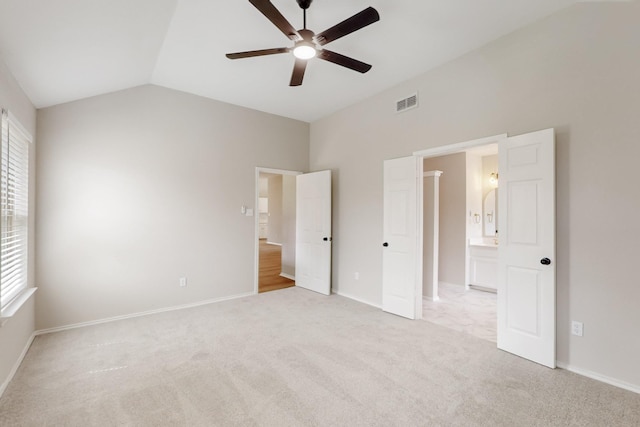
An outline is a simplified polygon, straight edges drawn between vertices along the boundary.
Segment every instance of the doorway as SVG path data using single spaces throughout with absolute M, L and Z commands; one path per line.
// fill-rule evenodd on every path
M 256 228 L 255 257 L 256 261 L 255 276 L 255 292 L 259 293 L 277 290 L 295 286 L 296 217 L 296 176 L 301 173 L 295 171 L 279 170 L 263 168 L 256 168 Z
M 555 369 L 555 338 L 556 334 L 555 301 L 556 286 L 555 271 L 555 131 L 551 128 L 511 137 L 502 135 L 415 152 L 412 156 L 384 161 L 383 186 L 383 310 L 411 319 L 422 318 L 423 242 L 423 158 L 453 153 L 494 142 L 498 143 L 501 172 L 498 202 L 500 241 L 498 251 L 497 348 Z
M 491 195 L 495 195 L 496 187 L 490 177 L 498 175 L 498 143 L 491 143 L 486 145 L 462 150 L 458 152 L 423 159 L 424 180 L 423 187 L 424 218 L 423 237 L 424 247 L 423 306 L 422 319 L 493 342 L 497 342 L 497 239 L 495 235 L 497 212 L 495 205 L 489 206 Z

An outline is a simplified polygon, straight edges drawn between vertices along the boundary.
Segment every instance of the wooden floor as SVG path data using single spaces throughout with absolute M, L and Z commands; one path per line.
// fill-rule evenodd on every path
M 280 276 L 281 270 L 281 246 L 269 244 L 267 244 L 265 239 L 260 239 L 259 248 L 259 293 L 296 286 L 294 281 Z

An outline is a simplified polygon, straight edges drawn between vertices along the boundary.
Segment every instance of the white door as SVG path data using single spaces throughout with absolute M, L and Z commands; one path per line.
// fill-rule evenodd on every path
M 541 131 L 506 139 L 499 143 L 499 162 L 498 287 L 498 327 L 497 342 L 499 348 L 555 369 L 555 299 L 556 295 L 555 276 L 555 159 L 554 129 Z
M 418 203 L 418 192 L 422 193 L 422 157 L 408 157 L 384 161 L 384 188 L 382 268 L 383 288 L 382 307 L 384 311 L 412 319 L 422 318 L 422 205 Z
M 331 213 L 332 209 L 331 200 L 331 170 L 323 171 L 300 175 L 296 176 L 296 268 L 295 277 L 297 286 L 327 295 L 331 293 Z

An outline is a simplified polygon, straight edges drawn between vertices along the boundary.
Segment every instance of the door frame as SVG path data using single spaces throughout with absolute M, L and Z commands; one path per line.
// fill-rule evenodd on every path
M 254 290 L 253 294 L 258 294 L 259 288 L 259 218 L 260 216 L 258 211 L 260 190 L 260 185 L 259 181 L 261 173 L 267 173 L 291 176 L 295 176 L 303 174 L 303 172 L 290 170 L 279 169 L 260 167 L 255 167 L 255 181 L 254 210 Z

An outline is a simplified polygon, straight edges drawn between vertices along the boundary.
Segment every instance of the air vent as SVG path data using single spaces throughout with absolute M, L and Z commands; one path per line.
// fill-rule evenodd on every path
M 401 100 L 397 101 L 396 106 L 396 111 L 397 113 L 406 111 L 410 109 L 416 108 L 418 105 L 418 93 L 414 94 Z

